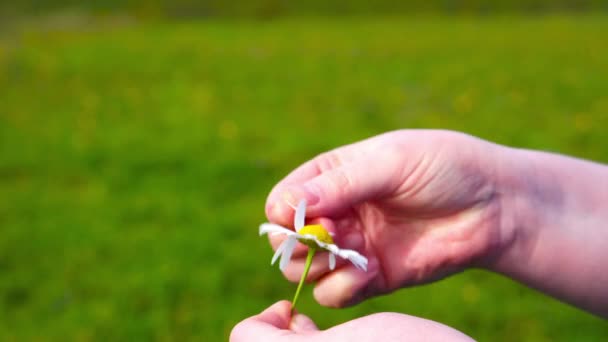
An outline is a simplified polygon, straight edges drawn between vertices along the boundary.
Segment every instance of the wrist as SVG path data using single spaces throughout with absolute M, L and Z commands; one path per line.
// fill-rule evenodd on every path
M 500 217 L 495 228 L 495 238 L 490 246 L 483 266 L 492 271 L 509 275 L 516 271 L 519 265 L 526 262 L 533 250 L 537 232 L 537 227 L 541 226 L 543 216 L 549 209 L 539 195 L 543 186 L 539 181 L 538 175 L 539 171 L 538 163 L 531 151 L 501 146 L 497 146 L 499 152 L 495 154 L 495 163 L 494 175 L 496 191 L 496 198 L 499 203 L 500 211 Z M 545 178 L 550 176 L 545 174 Z
M 608 316 L 608 297 L 604 288 L 608 282 L 604 262 L 608 245 L 608 231 L 604 228 L 608 219 L 606 200 L 608 193 L 608 166 L 550 153 L 505 148 L 498 167 L 497 196 L 500 200 L 501 218 L 497 231 L 500 237 L 492 255 L 485 267 L 492 271 L 500 273 L 557 298 L 604 317 Z

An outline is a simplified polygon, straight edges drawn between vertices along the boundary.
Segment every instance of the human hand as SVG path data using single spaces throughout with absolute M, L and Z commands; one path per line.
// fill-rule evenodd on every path
M 230 342 L 239 342 L 243 341 L 252 342 L 260 341 L 269 342 L 314 341 L 401 341 L 405 339 L 412 341 L 472 341 L 469 337 L 453 329 L 439 323 L 411 316 L 394 313 L 378 313 L 350 321 L 323 331 L 319 330 L 311 319 L 304 315 L 296 313 L 292 318 L 290 314 L 291 304 L 286 301 L 280 301 L 267 309 L 260 314 L 246 319 L 233 328 L 230 338 Z
M 316 257 L 307 280 L 318 280 L 314 293 L 318 302 L 324 305 L 337 307 L 353 304 L 373 295 L 389 292 L 404 286 L 434 281 L 473 265 L 482 264 L 496 245 L 509 238 L 501 229 L 502 207 L 497 188 L 495 162 L 500 157 L 501 147 L 467 135 L 445 131 L 412 130 L 391 132 L 325 153 L 302 165 L 275 186 L 267 201 L 266 212 L 270 221 L 289 227 L 295 214 L 290 206 L 305 198 L 308 202 L 307 217 L 320 222 L 332 233 L 338 246 L 359 251 L 368 257 L 368 271 L 364 272 L 347 263 L 339 261 L 337 269 L 329 273 L 327 258 L 322 255 Z M 296 282 L 302 273 L 306 248 L 299 245 L 294 252 L 292 261 L 283 274 L 290 280 Z M 270 236 L 272 245 L 276 249 L 282 240 L 281 236 Z

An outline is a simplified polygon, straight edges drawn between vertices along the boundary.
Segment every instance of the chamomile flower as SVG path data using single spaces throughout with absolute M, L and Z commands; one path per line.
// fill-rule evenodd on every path
M 260 235 L 267 234 L 273 235 L 282 234 L 286 234 L 286 238 L 277 249 L 272 259 L 271 264 L 275 263 L 279 256 L 281 257 L 280 266 L 281 271 L 286 269 L 298 241 L 308 246 L 309 248 L 304 270 L 292 302 L 292 313 L 294 309 L 302 287 L 310 269 L 315 252 L 319 249 L 329 251 L 329 266 L 332 271 L 335 267 L 336 259 L 336 255 L 348 260 L 357 268 L 367 271 L 367 267 L 368 259 L 353 250 L 345 249 L 341 249 L 335 244 L 331 235 L 322 225 L 305 225 L 306 207 L 306 201 L 302 200 L 295 209 L 294 226 L 296 232 L 281 226 L 270 223 L 265 223 L 261 225 L 259 231 Z
M 274 235 L 283 234 L 288 236 L 277 249 L 270 263 L 274 264 L 280 255 L 281 258 L 279 265 L 281 270 L 285 270 L 289 262 L 298 241 L 306 245 L 311 249 L 318 250 L 316 249 L 324 250 L 329 252 L 329 269 L 334 270 L 336 262 L 336 255 L 351 262 L 356 267 L 365 271 L 367 270 L 367 259 L 356 251 L 347 249 L 341 249 L 335 244 L 331 235 L 322 225 L 305 225 L 306 207 L 307 203 L 306 200 L 301 200 L 295 210 L 294 224 L 295 232 L 282 226 L 270 223 L 265 223 L 261 225 L 259 231 L 260 235 L 267 234 Z

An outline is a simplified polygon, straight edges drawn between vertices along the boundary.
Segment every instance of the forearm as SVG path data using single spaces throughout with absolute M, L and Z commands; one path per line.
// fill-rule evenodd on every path
M 506 156 L 499 163 L 500 194 L 504 210 L 501 231 L 503 242 L 502 251 L 491 266 L 492 270 L 497 271 L 565 301 L 604 317 L 608 317 L 608 166 L 554 154 L 506 148 Z

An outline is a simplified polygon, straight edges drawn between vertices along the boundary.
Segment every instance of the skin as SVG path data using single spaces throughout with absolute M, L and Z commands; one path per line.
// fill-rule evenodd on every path
M 350 306 L 370 297 L 391 292 L 403 287 L 435 281 L 468 268 L 476 267 L 503 274 L 562 300 L 603 317 L 608 317 L 608 273 L 602 261 L 608 259 L 608 166 L 554 154 L 510 148 L 456 132 L 428 130 L 401 130 L 381 135 L 324 153 L 299 167 L 277 184 L 268 197 L 266 211 L 269 221 L 289 227 L 295 214 L 290 205 L 304 198 L 308 201 L 307 218 L 310 223 L 320 223 L 332 233 L 338 246 L 359 251 L 369 259 L 368 272 L 363 272 L 341 259 L 334 271 L 329 272 L 326 255 L 320 254 L 314 262 L 307 280 L 316 282 L 314 296 L 320 304 L 332 307 Z M 284 273 L 289 280 L 297 281 L 302 273 L 307 248 L 298 245 L 291 263 Z M 270 242 L 275 249 L 283 238 L 273 235 Z M 353 324 L 374 327 L 370 318 Z
M 304 315 L 297 313 L 291 319 L 290 312 L 291 304 L 285 300 L 273 305 L 258 315 L 248 318 L 237 325 L 233 330 L 229 340 L 233 342 L 245 341 L 249 342 L 286 341 L 305 341 L 309 342 L 320 341 L 402 341 L 406 338 L 416 337 L 416 339 L 429 342 L 438 341 L 473 341 L 469 337 L 451 328 L 439 323 L 411 316 L 395 313 L 379 313 L 356 319 L 323 331 L 319 330 L 311 319 Z

